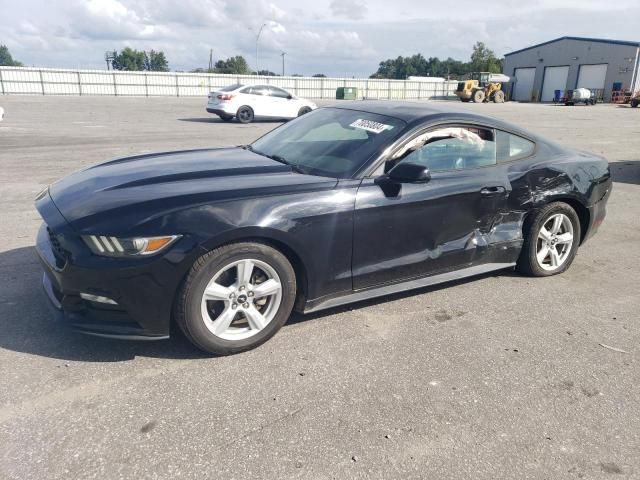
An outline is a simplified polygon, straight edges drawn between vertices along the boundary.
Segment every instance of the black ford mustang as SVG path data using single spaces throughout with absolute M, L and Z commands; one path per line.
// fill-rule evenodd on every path
M 65 321 L 84 333 L 112 337 L 157 339 L 168 338 L 172 317 L 195 346 L 212 353 L 227 354 L 253 348 L 270 338 L 286 322 L 293 308 L 307 312 L 514 266 L 526 275 L 545 276 L 560 273 L 570 267 L 579 245 L 592 235 L 603 220 L 611 183 L 608 164 L 602 157 L 567 149 L 499 120 L 418 104 L 386 102 L 355 102 L 317 110 L 275 129 L 250 145 L 231 148 L 178 151 L 118 159 L 74 173 L 40 193 L 35 203 L 44 220 L 36 241 L 45 272 L 43 280 L 48 297 Z

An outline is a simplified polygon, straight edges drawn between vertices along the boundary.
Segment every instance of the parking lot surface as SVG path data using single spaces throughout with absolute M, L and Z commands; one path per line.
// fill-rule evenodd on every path
M 0 405 L 0 478 L 20 479 L 213 478 L 352 478 L 517 479 L 640 478 L 640 110 L 610 105 L 568 107 L 531 104 L 480 105 L 451 102 L 449 106 L 500 117 L 570 145 L 608 156 L 615 181 L 608 216 L 598 234 L 581 248 L 573 265 L 566 274 L 544 279 L 527 278 L 507 271 L 292 319 L 278 335 L 257 350 L 229 357 L 208 359 L 178 335 L 159 343 L 111 341 L 73 334 L 52 324 L 40 286 L 41 271 L 32 245 L 40 222 L 32 198 L 50 183 L 76 169 L 114 157 L 163 150 L 247 143 L 280 123 L 227 124 L 204 112 L 205 99 L 175 98 L 0 97 L 7 114 L 0 127 Z

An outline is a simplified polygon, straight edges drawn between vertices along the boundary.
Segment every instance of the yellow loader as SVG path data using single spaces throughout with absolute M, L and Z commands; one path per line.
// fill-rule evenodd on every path
M 475 72 L 470 74 L 470 80 L 459 81 L 457 89 L 455 93 L 459 97 L 461 101 L 466 102 L 472 101 L 476 103 L 481 103 L 491 101 L 498 103 L 504 103 L 505 99 L 505 95 L 502 89 L 503 83 L 507 83 L 511 80 L 508 76 L 501 74 L 495 74 L 487 72 Z

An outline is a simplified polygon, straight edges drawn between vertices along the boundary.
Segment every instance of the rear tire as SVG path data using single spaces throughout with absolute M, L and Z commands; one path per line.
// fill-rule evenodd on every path
M 472 94 L 472 98 L 475 103 L 483 103 L 485 99 L 485 94 L 483 90 L 477 90 Z
M 236 117 L 240 123 L 250 123 L 254 121 L 254 113 L 251 107 L 247 106 L 242 106 L 237 110 Z
M 577 214 L 571 206 L 563 202 L 554 202 L 547 205 L 534 214 L 525 224 L 523 247 L 516 267 L 518 271 L 527 275 L 539 277 L 555 275 L 566 271 L 573 261 L 577 252 L 581 237 L 581 225 Z
M 287 320 L 292 310 L 296 296 L 296 280 L 295 273 L 290 263 L 282 253 L 269 246 L 258 243 L 243 242 L 221 246 L 197 259 L 186 278 L 179 294 L 175 312 L 176 322 L 187 338 L 197 347 L 206 352 L 218 355 L 227 355 L 255 348 L 274 336 Z

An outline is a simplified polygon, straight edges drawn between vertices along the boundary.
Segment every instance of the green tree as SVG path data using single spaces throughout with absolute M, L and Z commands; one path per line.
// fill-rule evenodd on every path
M 21 62 L 14 60 L 8 49 L 5 45 L 0 45 L 0 66 L 17 66 L 19 67 L 24 65 Z
M 312 75 L 312 77 L 317 78 L 327 78 L 325 74 L 319 73 L 320 74 L 316 74 Z
M 145 70 L 145 52 L 132 49 L 127 47 L 119 53 L 114 50 L 114 58 L 112 62 L 112 66 L 114 70 L 139 71 Z
M 257 73 L 257 75 L 264 76 L 280 76 L 277 74 L 269 70 L 259 70 Z
M 496 57 L 493 51 L 486 47 L 483 42 L 477 42 L 473 47 L 473 51 L 471 55 L 471 71 L 481 71 L 495 73 L 500 73 L 502 70 L 502 61 Z
M 404 79 L 410 76 L 426 76 L 430 75 L 430 63 L 420 54 L 416 54 L 410 57 L 405 57 L 399 56 L 394 59 L 390 59 L 380 62 L 378 70 L 370 78 Z
M 250 72 L 248 65 L 245 59 L 241 56 L 235 56 L 229 58 L 225 60 L 220 60 L 215 63 L 215 73 L 232 74 L 249 74 Z
M 494 53 L 481 42 L 477 42 L 473 47 L 470 62 L 463 62 L 450 57 L 445 60 L 441 60 L 437 57 L 431 57 L 427 60 L 421 53 L 408 57 L 399 56 L 394 59 L 388 59 L 379 63 L 378 70 L 369 78 L 400 79 L 405 79 L 410 76 L 427 76 L 451 78 L 456 78 L 473 71 L 482 71 L 496 73 L 502 72 L 502 60 L 497 58 Z
M 126 47 L 121 52 L 113 51 L 113 57 L 112 66 L 114 70 L 139 71 L 169 71 L 169 67 L 164 52 L 152 50 L 148 52 L 140 51 Z
M 145 70 L 152 71 L 157 71 L 164 72 L 169 71 L 168 63 L 165 57 L 164 52 L 161 51 L 157 52 L 152 49 L 148 52 L 144 52 L 144 64 Z

